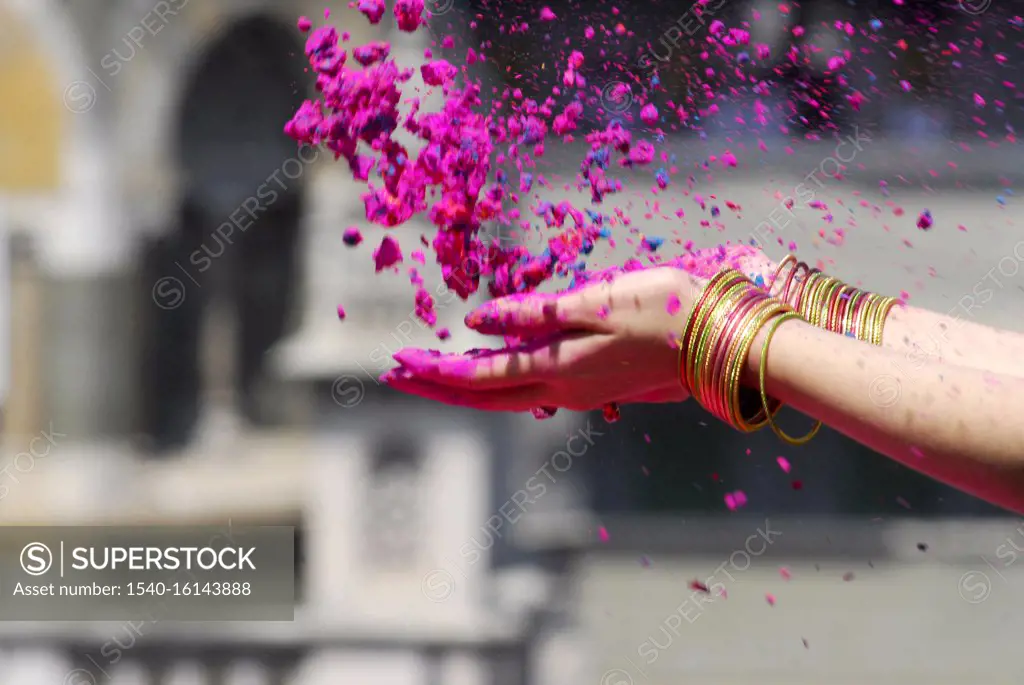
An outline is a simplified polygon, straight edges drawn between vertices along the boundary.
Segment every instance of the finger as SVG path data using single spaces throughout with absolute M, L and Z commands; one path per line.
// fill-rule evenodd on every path
M 388 385 L 400 391 L 449 405 L 488 411 L 526 412 L 537 406 L 553 405 L 548 391 L 544 386 L 534 385 L 481 391 L 438 384 L 426 380 L 397 373 L 387 380 Z
M 466 325 L 480 333 L 490 335 L 501 335 L 531 338 L 562 332 L 577 331 L 607 332 L 610 328 L 605 321 L 610 306 L 610 283 L 605 282 L 588 286 L 578 291 L 557 295 L 535 293 L 502 298 L 486 303 L 469 314 L 465 320 Z
M 479 354 L 461 354 L 433 355 L 420 350 L 405 349 L 400 351 L 393 356 L 410 377 L 453 388 L 476 389 L 493 389 L 517 387 L 539 382 L 543 374 L 541 370 L 548 367 L 543 364 L 541 355 L 526 349 L 512 349 L 494 350 Z
M 586 334 L 570 334 L 509 348 L 490 350 L 476 354 L 457 354 L 441 355 L 422 350 L 407 348 L 395 354 L 394 359 L 414 377 L 447 386 L 479 390 L 508 388 L 545 382 L 549 378 L 562 374 L 570 361 L 582 357 L 605 337 Z

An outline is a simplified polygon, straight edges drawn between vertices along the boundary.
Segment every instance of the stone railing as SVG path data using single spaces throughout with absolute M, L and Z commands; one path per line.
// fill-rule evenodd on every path
M 16 630 L 0 629 L 0 684 L 5 685 L 274 685 L 324 685 L 341 682 L 367 682 L 394 685 L 533 685 L 531 632 L 514 626 L 504 630 L 478 630 L 472 633 L 380 626 L 318 627 L 309 624 L 183 625 L 140 620 L 117 624 L 75 625 L 19 625 Z

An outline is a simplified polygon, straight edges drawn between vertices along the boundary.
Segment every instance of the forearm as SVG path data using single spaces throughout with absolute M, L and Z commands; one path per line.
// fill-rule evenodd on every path
M 1024 512 L 1024 421 L 1024 380 L 928 359 L 918 361 L 912 375 L 901 377 L 894 369 L 905 360 L 905 355 L 816 329 L 802 321 L 782 323 L 770 345 L 766 385 L 769 394 L 873 449 L 925 474 L 1015 511 Z M 748 358 L 745 383 L 756 388 L 761 347 L 766 330 L 762 330 Z M 878 383 L 887 384 L 880 395 Z
M 897 306 L 893 308 L 885 324 L 883 346 L 897 353 L 898 357 L 890 373 L 903 380 L 914 378 L 924 362 L 937 361 L 1024 378 L 1024 335 L 994 328 L 918 308 Z
M 898 305 L 891 309 L 885 325 L 882 345 L 898 353 L 900 358 L 896 363 L 901 374 L 907 377 L 926 361 L 940 361 L 1024 378 L 1024 335 L 997 329 L 969 321 L 961 316 L 950 316 L 915 307 Z M 810 274 L 808 265 L 789 256 L 776 266 L 761 253 L 743 257 L 743 266 L 754 281 L 759 276 L 764 279 L 773 295 L 780 297 L 799 310 L 802 304 L 806 304 L 811 281 L 823 278 L 822 274 Z M 974 304 L 961 310 L 964 316 L 971 316 Z M 841 291 L 833 290 L 829 297 L 840 295 Z

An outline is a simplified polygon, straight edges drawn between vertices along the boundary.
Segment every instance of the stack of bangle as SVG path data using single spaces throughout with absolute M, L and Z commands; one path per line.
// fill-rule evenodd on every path
M 877 346 L 882 344 L 884 325 L 889 313 L 898 300 L 857 289 L 825 274 L 817 269 L 811 269 L 805 262 L 800 262 L 792 255 L 788 255 L 779 265 L 771 280 L 770 291 L 774 289 L 787 265 L 792 267 L 778 292 L 778 298 L 789 304 L 814 326 L 871 343 Z
M 735 429 L 749 433 L 769 425 L 778 436 L 791 444 L 803 444 L 813 437 L 820 425 L 802 439 L 790 438 L 775 425 L 774 417 L 783 404 L 768 397 L 765 388 L 767 348 L 780 323 L 801 316 L 785 303 L 771 296 L 736 270 L 727 269 L 718 273 L 708 284 L 689 315 L 680 342 L 680 382 L 706 410 Z M 760 406 L 744 406 L 740 380 L 754 339 L 765 325 L 770 327 L 762 349 L 760 381 Z

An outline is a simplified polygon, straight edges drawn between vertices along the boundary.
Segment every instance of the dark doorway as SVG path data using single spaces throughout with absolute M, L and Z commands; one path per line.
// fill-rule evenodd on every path
M 200 56 L 184 90 L 175 142 L 182 183 L 181 205 L 169 231 L 149 249 L 146 266 L 156 282 L 169 276 L 180 282 L 186 294 L 174 307 L 148 308 L 152 315 L 146 326 L 144 388 L 146 428 L 158 452 L 187 445 L 200 417 L 202 392 L 200 339 L 204 312 L 215 297 L 230 304 L 235 326 L 234 376 L 240 414 L 255 426 L 272 421 L 257 393 L 266 376 L 264 354 L 283 336 L 296 293 L 298 266 L 297 242 L 305 185 L 315 153 L 299 151 L 282 129 L 306 95 L 308 85 L 300 33 L 295 29 L 268 18 L 252 17 L 233 24 Z

